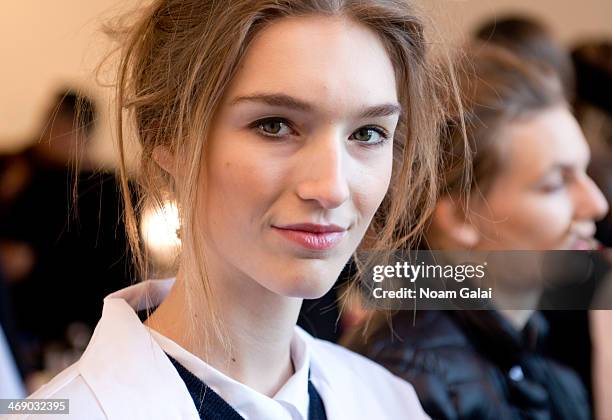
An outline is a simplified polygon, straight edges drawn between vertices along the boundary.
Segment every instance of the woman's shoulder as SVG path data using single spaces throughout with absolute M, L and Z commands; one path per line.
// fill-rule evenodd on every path
M 69 419 L 80 419 L 85 418 L 95 420 L 107 418 L 97 400 L 94 394 L 79 371 L 79 361 L 67 368 L 56 376 L 49 382 L 29 396 L 28 399 L 54 399 L 67 400 L 68 414 L 46 415 L 45 418 Z M 22 419 L 37 418 L 37 414 L 18 418 Z
M 387 369 L 369 359 L 342 346 L 320 339 L 312 338 L 311 347 L 312 356 L 316 361 L 322 365 L 332 366 L 336 369 L 348 371 L 352 375 L 367 379 L 367 381 L 381 379 L 386 381 L 391 377 L 396 378 Z

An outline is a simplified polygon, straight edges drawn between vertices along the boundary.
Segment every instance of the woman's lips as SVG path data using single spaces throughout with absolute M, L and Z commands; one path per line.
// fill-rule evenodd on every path
M 329 250 L 336 246 L 343 238 L 348 230 L 335 225 L 295 224 L 297 225 L 273 226 L 274 230 L 287 239 L 305 248 L 312 250 Z
M 590 237 L 591 238 L 579 238 L 575 239 L 570 247 L 570 249 L 575 250 L 596 250 L 600 248 L 599 244 L 594 238 Z

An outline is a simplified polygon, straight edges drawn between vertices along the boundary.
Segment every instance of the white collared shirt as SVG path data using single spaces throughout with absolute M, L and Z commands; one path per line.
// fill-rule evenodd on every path
M 295 372 L 274 396 L 270 398 L 227 376 L 183 348 L 175 342 L 162 335 L 155 330 L 151 330 L 152 335 L 164 352 L 170 355 L 184 367 L 217 393 L 245 419 L 271 418 L 278 419 L 286 419 L 307 420 L 309 399 L 308 394 L 308 374 L 310 359 L 306 345 L 297 328 L 291 342 L 291 359 L 295 368 Z
M 56 419 L 164 419 L 199 419 L 198 413 L 185 384 L 168 358 L 166 352 L 202 380 L 248 420 L 308 420 L 308 375 L 321 397 L 328 420 L 345 419 L 420 419 L 427 418 L 411 385 L 396 377 L 378 365 L 335 344 L 315 339 L 297 326 L 291 343 L 291 355 L 296 371 L 273 398 L 261 394 L 219 372 L 169 339 L 143 325 L 135 311 L 159 305 L 173 285 L 174 279 L 143 282 L 111 294 L 105 299 L 102 317 L 85 352 L 79 361 L 65 370 L 34 394 L 30 398 L 69 398 L 70 415 L 57 415 Z

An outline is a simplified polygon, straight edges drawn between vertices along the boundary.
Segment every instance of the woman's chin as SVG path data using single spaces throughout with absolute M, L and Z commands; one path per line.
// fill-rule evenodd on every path
M 336 282 L 344 266 L 343 261 L 301 260 L 296 261 L 288 261 L 284 264 L 277 265 L 278 268 L 273 275 L 265 275 L 263 272 L 259 277 L 265 280 L 265 287 L 279 295 L 292 298 L 313 299 L 319 298 L 327 293 L 333 286 Z M 273 278 L 273 283 L 268 280 Z M 259 284 L 264 284 L 261 280 Z
M 319 298 L 326 294 L 333 286 L 337 277 L 332 277 L 321 273 L 313 275 L 311 274 L 305 275 L 293 275 L 276 277 L 273 284 L 263 284 L 267 289 L 278 295 L 290 298 L 313 299 Z
M 311 278 L 302 278 L 300 279 L 293 279 L 286 284 L 280 294 L 287 297 L 306 299 L 316 299 L 321 297 L 327 293 L 332 287 L 335 281 L 324 281 L 319 278 L 315 279 Z

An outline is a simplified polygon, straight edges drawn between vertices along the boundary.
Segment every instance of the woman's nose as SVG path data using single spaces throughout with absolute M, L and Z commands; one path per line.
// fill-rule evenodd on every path
M 577 218 L 584 219 L 588 219 L 596 221 L 604 217 L 607 213 L 609 209 L 607 201 L 603 194 L 591 178 L 586 175 L 585 174 L 580 183 L 580 187 L 576 199 L 576 212 Z
M 326 209 L 332 209 L 340 206 L 350 198 L 349 178 L 349 163 L 343 140 L 336 135 L 330 133 L 317 139 L 311 138 L 303 149 L 299 157 L 300 161 L 299 179 L 297 186 L 297 194 L 302 200 L 315 201 L 322 207 Z

